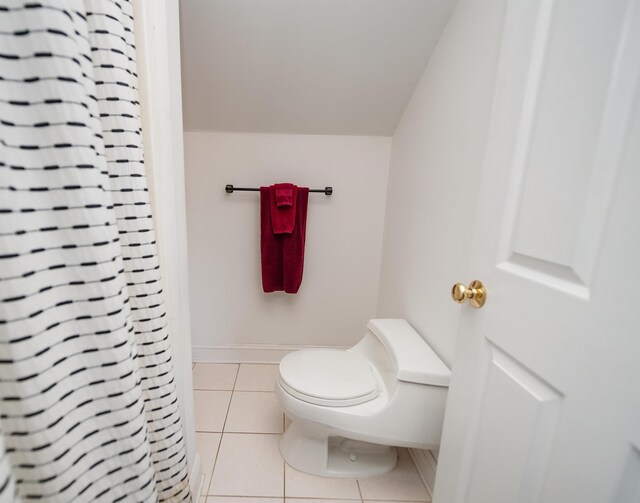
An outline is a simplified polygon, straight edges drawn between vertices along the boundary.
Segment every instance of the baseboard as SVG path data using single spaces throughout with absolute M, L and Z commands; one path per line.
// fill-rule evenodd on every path
M 189 474 L 189 481 L 192 497 L 192 502 L 199 502 L 201 496 L 203 492 L 204 476 L 202 465 L 201 457 L 196 451 L 196 456 L 193 465 Z
M 221 345 L 217 346 L 199 345 L 192 345 L 192 360 L 196 363 L 277 363 L 287 354 L 301 349 L 310 348 L 325 348 L 330 346 L 275 345 L 273 344 L 242 344 L 240 345 Z M 331 348 L 346 349 L 345 347 L 341 347 L 331 346 Z
M 433 496 L 433 491 L 435 480 L 437 462 L 432 452 L 427 450 L 415 449 L 409 449 L 410 454 L 419 473 L 431 497 Z

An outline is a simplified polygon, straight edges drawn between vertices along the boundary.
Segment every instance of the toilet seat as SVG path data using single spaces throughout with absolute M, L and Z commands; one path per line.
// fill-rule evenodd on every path
M 306 349 L 291 353 L 284 357 L 279 366 L 279 383 L 286 392 L 303 401 L 314 404 L 331 407 L 340 407 L 356 405 L 369 401 L 378 396 L 380 390 L 375 374 L 366 358 L 358 354 L 344 350 L 326 349 Z

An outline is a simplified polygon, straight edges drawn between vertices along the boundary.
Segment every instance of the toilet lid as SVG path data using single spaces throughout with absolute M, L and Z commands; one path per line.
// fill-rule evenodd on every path
M 369 363 L 364 357 L 358 354 L 343 350 L 325 349 L 306 349 L 291 353 L 284 357 L 279 366 L 279 379 L 281 384 L 286 391 L 300 399 L 315 404 L 331 406 L 343 406 L 354 405 L 368 401 L 376 397 L 379 391 L 376 379 Z

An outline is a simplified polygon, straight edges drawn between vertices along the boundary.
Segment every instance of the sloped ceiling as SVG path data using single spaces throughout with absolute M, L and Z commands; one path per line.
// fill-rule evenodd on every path
M 312 134 L 391 135 L 434 49 L 448 19 L 455 0 L 180 0 L 182 73 L 184 122 L 186 131 L 224 131 Z

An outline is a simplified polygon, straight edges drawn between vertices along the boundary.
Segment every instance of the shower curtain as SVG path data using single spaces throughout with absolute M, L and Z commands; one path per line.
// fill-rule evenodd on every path
M 0 501 L 101 502 L 190 501 L 187 466 L 171 358 L 150 203 L 144 169 L 131 2 L 126 0 L 1 0 L 0 5 Z

